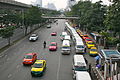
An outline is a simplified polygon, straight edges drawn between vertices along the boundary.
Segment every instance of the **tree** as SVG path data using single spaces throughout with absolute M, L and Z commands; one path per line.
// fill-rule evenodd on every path
M 42 13 L 41 13 L 39 8 L 34 6 L 32 6 L 28 11 L 24 13 L 24 19 L 23 17 L 25 29 L 25 36 L 27 33 L 28 26 L 32 27 L 35 23 L 36 24 L 40 23 L 42 18 L 41 17 Z
M 2 38 L 6 38 L 8 41 L 8 45 L 10 45 L 11 44 L 10 39 L 13 35 L 15 27 L 16 26 L 9 26 L 7 27 L 6 27 L 2 29 L 0 29 L 0 35 Z
M 104 22 L 106 26 L 107 29 L 112 31 L 115 33 L 113 34 L 119 35 L 119 39 L 120 37 L 120 1 L 118 0 L 113 0 L 113 4 L 110 6 L 109 7 L 106 18 Z

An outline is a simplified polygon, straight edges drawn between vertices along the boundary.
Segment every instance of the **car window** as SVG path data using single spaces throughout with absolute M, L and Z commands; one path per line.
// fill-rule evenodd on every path
M 93 43 L 87 43 L 90 44 L 95 44 Z
M 42 68 L 43 66 L 43 64 L 41 63 L 35 63 L 33 66 L 33 67 L 38 68 Z
M 31 55 L 27 55 L 23 58 L 28 59 L 32 59 L 33 56 Z
M 31 37 L 36 37 L 37 35 L 36 34 L 32 34 Z
M 78 45 L 77 48 L 84 48 L 84 46 L 82 46 Z
M 65 49 L 70 49 L 70 47 L 66 46 L 61 47 Z
M 52 44 L 49 46 L 56 46 L 56 44 Z
M 98 51 L 95 49 L 91 49 L 91 51 Z
M 87 41 L 91 41 L 91 39 L 86 39 Z

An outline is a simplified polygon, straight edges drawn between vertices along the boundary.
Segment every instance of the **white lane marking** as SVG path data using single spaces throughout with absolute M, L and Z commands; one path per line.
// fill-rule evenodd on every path
M 11 74 L 9 74 L 8 77 L 9 78 L 13 75 Z
M 59 57 L 58 69 L 57 72 L 57 80 L 59 80 L 59 74 L 60 68 L 60 64 L 61 56 L 60 58 L 61 54 Z

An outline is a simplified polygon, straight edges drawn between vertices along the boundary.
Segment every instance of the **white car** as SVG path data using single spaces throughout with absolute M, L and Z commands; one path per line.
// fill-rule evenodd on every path
M 38 35 L 34 33 L 29 37 L 29 41 L 36 41 L 38 39 Z

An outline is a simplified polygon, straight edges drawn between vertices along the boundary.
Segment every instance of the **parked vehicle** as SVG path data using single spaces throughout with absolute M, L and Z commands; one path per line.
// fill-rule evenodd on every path
M 87 71 L 88 70 L 87 65 L 87 60 L 82 56 L 84 55 L 74 55 L 73 60 L 73 71 Z
M 75 80 L 92 80 L 89 73 L 86 71 L 75 71 L 73 78 Z
M 98 54 L 97 48 L 95 47 L 91 47 L 89 53 L 90 56 L 97 56 Z
M 86 43 L 87 47 L 90 48 L 95 46 L 96 45 L 92 42 L 94 41 L 90 41 Z

